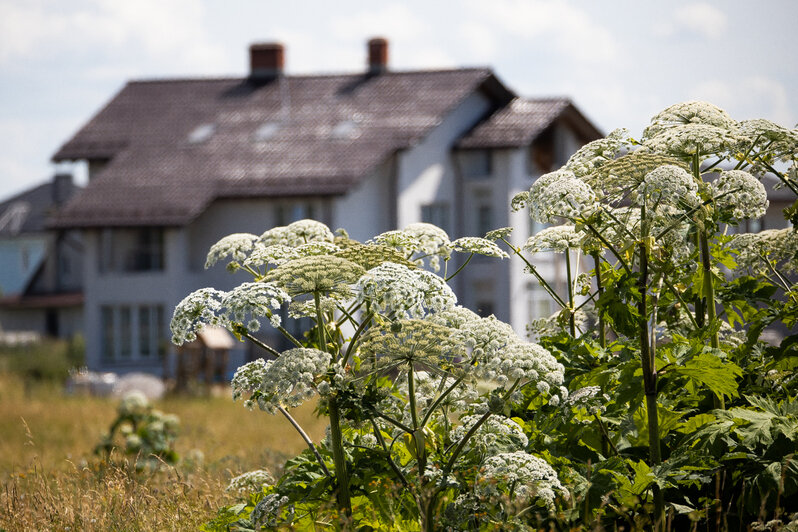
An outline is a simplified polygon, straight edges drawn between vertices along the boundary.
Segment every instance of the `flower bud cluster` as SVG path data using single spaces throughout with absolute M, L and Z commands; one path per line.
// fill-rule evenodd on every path
M 758 218 L 764 215 L 769 204 L 766 190 L 763 184 L 750 173 L 740 170 L 723 171 L 718 178 L 710 185 L 716 208 L 729 211 L 734 219 L 739 220 L 749 218 Z
M 571 249 L 577 249 L 581 247 L 585 237 L 585 233 L 576 231 L 574 225 L 559 225 L 545 228 L 528 238 L 523 248 L 531 253 L 544 252 L 565 252 Z
M 358 295 L 358 302 L 368 302 L 374 310 L 399 317 L 420 317 L 429 312 L 439 312 L 452 307 L 457 302 L 454 293 L 441 277 L 425 270 L 415 269 L 399 264 L 386 262 L 370 270 L 358 280 L 355 289 Z
M 528 439 L 521 426 L 513 420 L 500 415 L 491 415 L 480 425 L 467 442 L 464 449 L 466 452 L 474 450 L 483 455 L 492 455 L 505 452 L 509 452 L 525 448 L 528 444 Z M 468 432 L 483 416 L 479 415 L 466 415 L 459 420 L 460 424 L 452 431 L 450 436 L 452 442 L 459 442 Z

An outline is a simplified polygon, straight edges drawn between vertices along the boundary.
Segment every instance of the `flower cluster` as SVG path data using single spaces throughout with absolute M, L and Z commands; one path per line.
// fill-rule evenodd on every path
M 278 266 L 290 260 L 296 259 L 300 256 L 296 249 L 291 247 L 280 244 L 268 245 L 268 246 L 258 242 L 255 246 L 250 254 L 243 262 L 243 267 L 249 267 L 254 269 L 271 265 Z
M 769 204 L 766 190 L 760 181 L 748 172 L 737 170 L 723 171 L 718 178 L 711 184 L 712 193 L 715 198 L 715 204 L 716 208 L 729 211 L 734 219 L 758 218 L 764 215 Z
M 420 222 L 411 224 L 404 228 L 404 231 L 409 234 L 417 240 L 418 244 L 417 251 L 421 254 L 413 258 L 418 266 L 423 266 L 425 257 L 429 259 L 429 267 L 434 271 L 440 270 L 440 259 L 448 260 L 451 252 L 451 243 L 448 234 L 442 229 L 432 224 Z
M 601 393 L 600 387 L 596 386 L 588 386 L 579 389 L 572 393 L 568 397 L 564 402 L 563 406 L 574 409 L 585 409 L 589 414 L 594 414 L 604 411 L 604 406 L 605 398 Z
M 209 268 L 221 260 L 230 257 L 231 261 L 227 264 L 228 269 L 237 269 L 246 258 L 258 239 L 258 236 L 248 233 L 236 233 L 224 237 L 211 247 L 207 256 L 205 264 L 205 269 Z
M 267 274 L 266 279 L 281 287 L 291 296 L 296 296 L 306 294 L 322 294 L 343 299 L 349 298 L 352 294 L 350 287 L 366 272 L 361 266 L 353 262 L 339 257 L 328 255 L 313 255 L 299 258 L 283 264 L 272 270 Z
M 279 244 L 291 247 L 296 247 L 311 242 L 334 242 L 334 236 L 328 227 L 323 223 L 308 219 L 304 219 L 292 223 L 287 226 L 281 226 L 273 228 L 263 233 L 260 237 L 260 242 L 267 246 Z
M 481 317 L 469 310 L 462 307 L 455 307 L 434 316 L 432 319 L 457 330 L 458 337 L 462 339 L 465 346 L 471 350 L 472 359 L 479 364 L 483 364 L 499 350 L 511 343 L 518 343 L 522 340 L 517 336 L 510 325 L 492 316 L 486 317 Z
M 279 495 L 278 493 L 271 493 L 260 500 L 252 511 L 251 516 L 251 520 L 260 527 L 276 527 L 282 524 L 287 520 L 289 521 L 293 515 L 294 511 L 293 505 L 290 505 L 290 499 L 286 496 Z M 280 519 L 280 515 L 284 507 L 288 508 L 288 516 L 286 520 Z
M 548 251 L 557 252 L 563 252 L 581 247 L 584 240 L 585 234 L 581 232 L 576 232 L 574 225 L 562 225 L 545 228 L 529 238 L 522 248 L 533 253 Z
M 530 211 L 530 215 L 534 220 L 544 223 L 552 222 L 558 217 L 573 219 L 589 214 L 595 208 L 596 196 L 590 185 L 576 178 L 572 171 L 564 170 L 559 170 L 544 175 L 537 179 L 530 188 L 527 199 Z
M 360 347 L 362 353 L 371 359 L 376 369 L 386 371 L 401 366 L 411 365 L 434 371 L 451 364 L 455 357 L 462 353 L 463 346 L 451 328 L 426 320 L 407 319 L 397 321 L 387 327 L 375 327 L 363 336 Z
M 656 206 L 661 204 L 677 206 L 681 204 L 685 204 L 690 207 L 696 207 L 700 201 L 698 194 L 699 187 L 694 177 L 680 166 L 672 165 L 663 165 L 650 172 L 646 175 L 636 191 L 636 203 L 652 206 Z
M 228 326 L 229 323 L 221 311 L 222 307 L 222 301 L 227 293 L 211 288 L 202 288 L 185 297 L 176 307 L 170 324 L 170 328 L 173 335 L 172 340 L 177 346 L 196 339 L 196 334 L 207 326 Z
M 798 233 L 791 228 L 765 230 L 758 233 L 746 233 L 734 235 L 732 239 L 727 245 L 731 252 L 736 255 L 737 270 L 754 274 L 770 274 L 769 264 L 779 267 L 788 273 L 798 273 Z
M 688 101 L 672 105 L 660 112 L 651 119 L 651 124 L 644 132 L 644 137 L 653 137 L 670 128 L 690 124 L 707 125 L 723 129 L 730 130 L 736 127 L 736 122 L 722 109 L 710 103 L 703 101 Z
M 247 493 L 258 492 L 266 485 L 274 485 L 275 479 L 267 470 L 259 469 L 244 473 L 232 478 L 225 490 L 226 492 Z
M 257 331 L 260 326 L 259 316 L 268 318 L 273 327 L 279 327 L 281 322 L 279 312 L 274 312 L 281 308 L 282 304 L 290 300 L 288 294 L 273 283 L 261 282 L 246 282 L 236 287 L 225 295 L 222 300 L 222 307 L 226 309 L 227 313 L 226 319 L 236 323 L 244 325 L 252 332 Z
M 593 141 L 583 146 L 569 158 L 564 168 L 571 171 L 575 176 L 580 178 L 592 174 L 599 168 L 608 162 L 614 160 L 619 154 L 628 149 L 630 145 L 629 138 L 629 132 L 625 129 L 616 129 L 604 138 Z
M 522 451 L 503 453 L 489 457 L 484 463 L 477 476 L 475 488 L 480 497 L 493 498 L 498 498 L 510 492 L 512 487 L 515 498 L 524 501 L 539 499 L 552 507 L 557 492 L 565 493 L 564 489 L 552 467 L 544 460 Z
M 466 444 L 464 451 L 475 450 L 483 455 L 491 455 L 525 448 L 528 444 L 528 439 L 520 425 L 511 419 L 497 415 L 493 415 L 480 425 Z M 451 433 L 452 442 L 459 442 L 467 433 L 482 417 L 481 415 L 467 415 L 460 418 L 460 424 Z
M 553 386 L 558 386 L 562 384 L 564 379 L 564 368 L 549 351 L 537 344 L 525 342 L 510 343 L 490 357 L 481 368 L 485 378 L 497 381 L 502 387 L 519 381 L 521 384 L 534 383 L 540 392 L 545 394 L 549 392 Z
M 456 297 L 451 289 L 442 278 L 428 271 L 410 268 L 400 264 L 386 262 L 370 270 L 358 280 L 355 288 L 360 302 L 369 302 L 373 309 L 391 315 L 413 317 L 420 317 L 429 312 L 439 312 L 453 306 L 456 302 Z
M 331 354 L 316 349 L 308 348 L 295 348 L 284 352 L 277 359 L 266 361 L 260 359 L 239 367 L 232 380 L 233 400 L 237 399 L 247 394 L 251 394 L 245 405 L 250 409 L 256 401 L 260 409 L 273 413 L 280 406 L 296 407 L 315 395 L 318 391 L 317 387 L 328 371 L 331 360 Z
M 508 254 L 502 250 L 492 241 L 484 238 L 476 237 L 462 237 L 452 242 L 452 248 L 456 251 L 464 253 L 472 253 L 492 257 L 505 258 L 509 258 Z
M 601 198 L 610 203 L 621 201 L 630 192 L 640 185 L 646 174 L 664 165 L 673 165 L 683 167 L 679 160 L 670 156 L 650 152 L 646 149 L 637 149 L 605 164 L 593 173 L 582 179 L 592 187 Z
M 342 248 L 335 255 L 361 265 L 364 269 L 369 270 L 386 262 L 391 262 L 412 268 L 416 268 L 416 264 L 408 260 L 401 252 L 394 248 L 387 245 L 379 244 L 364 244 L 351 240 L 338 238 L 335 242 Z

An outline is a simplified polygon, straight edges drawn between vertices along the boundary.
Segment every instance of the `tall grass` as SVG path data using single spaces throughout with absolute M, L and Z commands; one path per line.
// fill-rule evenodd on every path
M 19 376 L 0 372 L 0 530 L 193 530 L 213 516 L 218 507 L 235 501 L 224 489 L 231 477 L 245 471 L 265 467 L 278 472 L 285 458 L 302 450 L 304 443 L 284 419 L 256 411 L 249 412 L 239 403 L 233 403 L 228 393 L 202 398 L 171 397 L 155 403 L 157 409 L 180 416 L 181 429 L 176 448 L 185 460 L 179 466 L 148 474 L 135 474 L 121 456 L 114 455 L 107 461 L 93 455 L 92 450 L 115 416 L 116 399 L 64 396 L 59 387 L 51 382 L 26 387 Z M 296 410 L 295 416 L 314 439 L 322 438 L 325 428 L 309 407 Z

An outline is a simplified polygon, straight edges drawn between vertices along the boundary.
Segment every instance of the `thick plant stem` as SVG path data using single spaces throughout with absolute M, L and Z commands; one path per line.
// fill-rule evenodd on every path
M 565 253 L 568 291 L 568 300 L 569 322 L 569 330 L 571 337 L 575 338 L 576 336 L 575 318 L 574 314 L 575 310 L 573 287 L 573 282 L 570 255 L 570 249 L 566 249 Z
M 717 317 L 716 310 L 714 285 L 711 268 L 712 266 L 708 242 L 707 230 L 702 227 L 699 236 L 701 256 L 703 271 L 703 285 L 702 290 L 705 303 L 707 319 L 707 324 L 714 327 L 714 321 Z M 710 339 L 710 344 L 712 348 L 719 349 L 719 340 L 717 329 L 712 335 Z M 723 397 L 714 396 L 715 408 L 725 408 Z
M 657 394 L 655 362 L 651 356 L 648 323 L 647 300 L 648 268 L 648 251 L 645 243 L 641 242 L 638 246 L 640 261 L 640 274 L 639 281 L 640 299 L 638 303 L 638 310 L 640 317 L 640 345 L 644 390 L 646 402 L 648 422 L 650 462 L 654 465 L 661 463 L 661 458 L 657 404 Z M 654 484 L 653 491 L 655 507 L 654 512 L 654 530 L 660 530 L 663 521 L 664 497 L 658 486 Z
M 345 456 L 343 448 L 343 438 L 340 423 L 340 413 L 336 397 L 332 396 L 328 402 L 330 425 L 330 434 L 337 487 L 337 499 L 339 508 L 347 516 L 352 515 L 351 502 L 349 491 L 349 480 Z M 321 309 L 320 297 L 319 292 L 314 292 L 314 301 L 316 307 L 319 348 L 326 351 L 327 346 L 324 315 Z
M 598 251 L 594 251 L 592 254 L 594 260 L 595 270 L 595 275 L 599 301 L 603 293 L 603 288 L 601 274 L 601 270 L 600 257 Z M 606 326 L 604 316 L 602 312 L 599 312 L 599 320 L 598 324 L 599 328 L 599 343 L 602 348 L 606 348 Z
M 349 491 L 349 479 L 344 451 L 342 443 L 342 432 L 340 426 L 340 412 L 338 407 L 336 398 L 332 397 L 329 402 L 330 433 L 337 486 L 337 499 L 339 508 L 348 516 L 352 514 L 350 494 Z

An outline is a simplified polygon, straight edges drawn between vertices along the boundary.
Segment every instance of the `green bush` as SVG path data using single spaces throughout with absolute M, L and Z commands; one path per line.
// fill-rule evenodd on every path
M 41 341 L 30 345 L 0 348 L 0 370 L 7 371 L 20 376 L 27 380 L 37 381 L 53 381 L 62 382 L 69 376 L 70 370 L 83 366 L 85 362 L 85 347 L 83 339 L 79 334 L 68 341 L 51 339 Z

